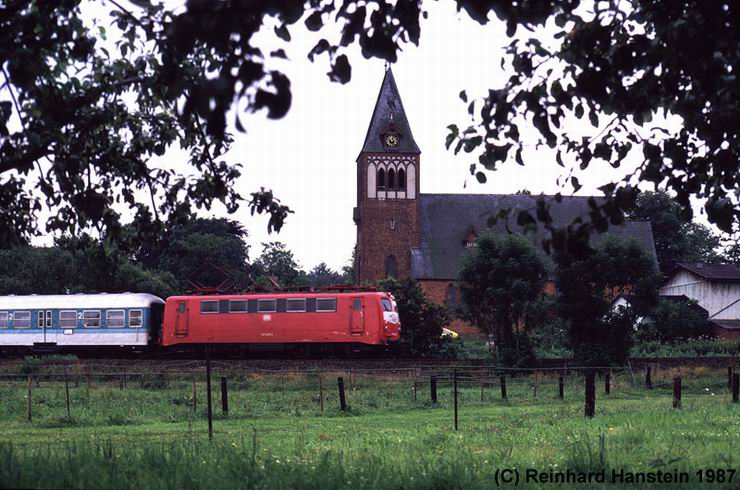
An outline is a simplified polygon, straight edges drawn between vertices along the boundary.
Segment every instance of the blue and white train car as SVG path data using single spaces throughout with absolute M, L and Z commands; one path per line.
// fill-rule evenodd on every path
M 156 340 L 163 317 L 164 301 L 155 295 L 141 293 L 103 294 L 0 296 L 0 347 L 35 347 L 120 346 L 143 347 Z

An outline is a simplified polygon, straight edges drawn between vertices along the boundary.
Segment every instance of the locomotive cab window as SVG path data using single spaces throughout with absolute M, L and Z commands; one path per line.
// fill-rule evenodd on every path
M 295 298 L 289 298 L 286 302 L 286 312 L 306 312 L 306 299 L 304 298 L 299 299 Z
M 125 327 L 125 314 L 124 310 L 108 310 L 106 313 L 106 319 L 107 327 L 113 327 L 111 328 L 121 327 Z
M 247 300 L 229 300 L 229 313 L 246 313 L 248 310 L 248 304 Z
M 388 299 L 382 298 L 381 301 L 382 306 L 384 311 L 390 312 L 393 311 L 393 306 L 390 300 Z
M 257 305 L 257 310 L 259 313 L 263 313 L 276 312 L 276 303 L 277 303 L 276 299 L 259 299 Z
M 200 304 L 200 309 L 202 314 L 210 314 L 219 313 L 219 302 L 216 300 L 202 300 Z
M 13 315 L 13 328 L 31 328 L 31 311 L 16 311 Z
M 61 310 L 60 313 L 60 328 L 75 328 L 77 325 L 77 310 Z
M 142 310 L 129 310 L 129 326 L 135 328 L 143 326 L 143 314 Z
M 4 312 L 0 312 L 0 328 L 8 328 L 9 326 L 9 313 L 6 311 L 2 311 Z
M 316 312 L 336 312 L 336 298 L 318 298 L 316 301 Z
M 101 312 L 98 310 L 84 310 L 83 313 L 83 327 L 90 328 L 95 328 L 101 326 Z

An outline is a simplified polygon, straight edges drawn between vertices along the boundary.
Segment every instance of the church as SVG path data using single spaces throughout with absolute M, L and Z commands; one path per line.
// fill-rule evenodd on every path
M 500 209 L 532 209 L 537 196 L 496 194 L 421 194 L 421 151 L 414 139 L 392 71 L 389 67 L 385 73 L 361 151 L 357 159 L 357 204 L 352 213 L 357 229 L 357 242 L 355 256 L 355 269 L 358 283 L 369 283 L 391 276 L 402 278 L 411 277 L 417 281 L 427 297 L 438 304 L 454 304 L 459 301 L 458 274 L 465 251 L 474 246 L 478 234 L 489 229 L 488 220 Z M 596 237 L 595 241 L 616 237 L 635 240 L 645 252 L 657 262 L 651 224 L 647 222 L 627 222 L 622 226 L 612 227 L 607 235 Z M 555 226 L 565 226 L 580 216 L 588 218 L 588 197 L 562 197 L 561 203 L 553 202 L 550 210 Z M 541 244 L 545 231 L 539 228 L 528 235 L 537 245 Z M 463 333 L 474 333 L 470 326 L 455 321 L 453 330 Z M 493 229 L 506 232 L 506 223 L 498 222 Z M 552 271 L 552 260 L 542 252 L 545 261 Z M 509 224 L 514 232 L 518 226 Z

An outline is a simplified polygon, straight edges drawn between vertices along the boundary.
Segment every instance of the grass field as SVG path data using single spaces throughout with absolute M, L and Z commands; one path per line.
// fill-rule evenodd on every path
M 144 389 L 132 379 L 122 391 L 118 379 L 70 384 L 70 417 L 66 415 L 65 384 L 46 380 L 32 390 L 33 422 L 27 422 L 27 383 L 20 379 L 0 384 L 0 488 L 84 488 L 494 488 L 503 471 L 517 469 L 521 488 L 563 488 L 563 484 L 544 484 L 527 478 L 526 469 L 549 472 L 604 472 L 608 480 L 614 471 L 640 472 L 658 479 L 658 472 L 688 472 L 689 482 L 681 484 L 617 483 L 626 488 L 698 488 L 700 469 L 707 488 L 737 488 L 740 483 L 737 473 L 730 482 L 730 470 L 739 468 L 740 406 L 731 403 L 722 371 L 699 370 L 682 374 L 684 386 L 682 409 L 673 409 L 669 382 L 675 371 L 654 373 L 654 390 L 646 390 L 626 373 L 615 374 L 611 395 L 604 395 L 602 380 L 597 386 L 596 418 L 583 418 L 583 385 L 580 377 L 567 377 L 564 401 L 557 398 L 557 378 L 543 376 L 508 379 L 508 401 L 501 400 L 497 383 L 481 388 L 480 382 L 462 378 L 459 393 L 459 431 L 453 430 L 451 386 L 440 383 L 438 405 L 431 404 L 428 382 L 420 383 L 414 400 L 412 379 L 355 376 L 348 385 L 349 412 L 339 412 L 335 376 L 324 375 L 324 411 L 320 407 L 317 375 L 229 377 L 229 415 L 221 414 L 219 387 L 214 383 L 214 437 L 208 439 L 203 379 L 197 382 L 197 409 L 193 411 L 192 379 L 146 378 Z M 565 485 L 572 488 L 598 488 L 599 482 Z

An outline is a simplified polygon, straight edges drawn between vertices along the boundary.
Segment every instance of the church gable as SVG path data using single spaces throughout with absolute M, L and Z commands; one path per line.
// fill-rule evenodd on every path
M 532 209 L 535 205 L 536 196 L 519 195 L 420 194 L 421 246 L 411 252 L 412 277 L 419 279 L 435 279 L 453 280 L 457 278 L 472 230 L 475 235 L 489 229 L 488 221 L 499 209 L 510 208 L 515 215 L 516 210 Z M 657 260 L 650 222 L 628 222 L 621 226 L 611 226 L 608 234 L 593 237 L 597 243 L 610 237 L 635 240 L 657 265 Z M 550 210 L 555 226 L 565 226 L 578 217 L 588 217 L 588 197 L 563 197 L 561 204 L 553 201 Z M 528 235 L 537 246 L 550 271 L 554 268 L 552 260 L 540 247 L 547 231 L 539 227 Z M 507 233 L 506 223 L 499 221 L 492 230 Z M 512 232 L 521 232 L 522 228 L 514 222 L 508 224 Z

